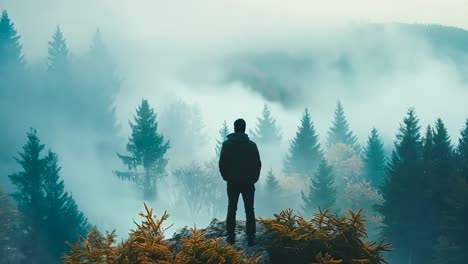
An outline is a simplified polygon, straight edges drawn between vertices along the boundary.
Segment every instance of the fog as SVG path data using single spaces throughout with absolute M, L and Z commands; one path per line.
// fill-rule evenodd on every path
M 116 62 L 117 74 L 123 82 L 114 102 L 120 142 L 115 151 L 123 153 L 130 129 L 128 125 L 142 99 L 147 98 L 158 115 L 160 130 L 170 140 L 172 132 L 197 127 L 177 127 L 166 115 L 176 101 L 198 111 L 203 129 L 172 143 L 173 147 L 169 152 L 169 173 L 178 166 L 194 161 L 204 162 L 216 157 L 214 149 L 222 122 L 226 120 L 231 128 L 235 118 L 242 117 L 247 121 L 247 130 L 252 129 L 266 102 L 282 131 L 281 153 L 273 155 L 260 148 L 265 172 L 272 167 L 279 177 L 282 172 L 282 160 L 297 129 L 303 109 L 308 106 L 322 143 L 326 138 L 337 100 L 341 101 L 351 127 L 363 146 L 372 127 L 378 128 L 388 151 L 392 148 L 395 134 L 408 108 L 414 107 L 424 127 L 440 117 L 444 120 L 454 144 L 468 114 L 468 86 L 467 79 L 468 45 L 463 51 L 453 48 L 454 56 L 440 56 L 447 47 L 436 45 L 431 38 L 390 22 L 437 24 L 468 28 L 468 1 L 392 1 L 380 2 L 364 0 L 345 3 L 341 1 L 300 1 L 286 6 L 282 1 L 184 1 L 117 1 L 1 0 L 0 9 L 7 9 L 21 37 L 25 58 L 30 65 L 44 65 L 47 57 L 47 44 L 57 25 L 61 27 L 73 56 L 78 57 L 86 51 L 97 28 L 102 32 L 103 38 Z M 65 128 L 39 128 L 38 133 L 46 145 L 58 153 L 66 186 L 91 222 L 102 230 L 116 229 L 124 237 L 143 205 L 139 189 L 116 178 L 112 171 L 123 167 L 113 151 L 104 154 L 95 150 L 95 144 L 107 137 L 88 128 L 75 129 L 72 134 Z M 175 193 L 171 189 L 174 179 L 166 176 L 160 188 L 160 199 L 149 203 L 160 215 L 165 209 L 173 216 L 168 220 L 176 225 L 170 231 L 185 225 L 205 226 L 211 219 L 211 215 L 190 216 Z M 33 122 L 19 125 L 16 134 L 25 135 L 28 127 L 37 125 Z M 15 146 L 18 151 L 24 142 L 17 142 Z M 257 199 L 256 207 L 262 207 L 262 201 Z M 8 173 L 16 167 L 10 163 Z M 224 218 L 223 210 L 217 217 Z

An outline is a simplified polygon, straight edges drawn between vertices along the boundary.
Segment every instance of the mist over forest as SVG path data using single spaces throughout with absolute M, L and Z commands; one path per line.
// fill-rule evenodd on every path
M 189 11 L 177 9 L 179 22 L 169 23 L 172 17 L 127 4 L 114 5 L 102 0 L 92 9 L 88 1 L 65 4 L 47 0 L 42 3 L 1 2 L 0 37 L 0 191 L 0 221 L 11 221 L 7 212 L 18 211 L 32 219 L 36 217 L 53 228 L 36 232 L 51 238 L 40 247 L 25 243 L 15 231 L 3 228 L 2 254 L 13 254 L 11 248 L 28 248 L 23 252 L 15 252 L 22 261 L 4 263 L 30 263 L 23 256 L 33 256 L 56 264 L 69 247 L 63 241 L 75 240 L 95 226 L 102 232 L 116 230 L 120 237 L 125 239 L 144 203 L 155 209 L 156 216 L 168 212 L 173 225 L 166 233 L 171 234 L 184 226 L 207 226 L 213 218 L 225 219 L 227 203 L 224 184 L 218 169 L 220 145 L 233 130 L 234 119 L 245 118 L 247 133 L 258 145 L 262 162 L 261 176 L 256 186 L 256 215 L 265 218 L 290 207 L 299 215 L 308 217 L 320 208 L 329 208 L 338 215 L 363 208 L 369 239 L 386 239 L 394 249 L 384 257 L 391 263 L 460 263 L 467 257 L 468 179 L 468 31 L 460 27 L 424 23 L 352 21 L 337 21 L 329 24 L 309 23 L 294 27 L 296 20 L 283 24 L 276 17 L 270 26 L 264 21 L 252 26 L 229 15 L 219 26 L 209 26 L 224 14 L 195 8 L 197 21 L 193 25 L 182 19 Z M 152 162 L 143 163 L 137 133 L 149 127 L 151 131 Z M 32 234 L 42 226 L 36 223 L 20 227 Z M 61 214 L 51 206 L 54 194 L 61 205 Z M 239 203 L 238 218 L 245 219 L 243 206 Z M 246 11 L 250 22 L 256 16 Z M 39 180 L 30 175 L 38 174 L 45 179 Z

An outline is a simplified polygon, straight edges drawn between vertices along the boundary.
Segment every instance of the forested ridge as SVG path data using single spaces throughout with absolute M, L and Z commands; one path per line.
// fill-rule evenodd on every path
M 58 26 L 48 42 L 47 59 L 39 66 L 26 61 L 22 48 L 21 35 L 7 12 L 3 10 L 0 20 L 0 147 L 1 180 L 0 195 L 0 263 L 207 263 L 215 257 L 217 263 L 257 263 L 262 258 L 225 245 L 223 238 L 207 238 L 204 230 L 192 229 L 191 235 L 181 240 L 182 249 L 164 237 L 163 222 L 171 222 L 165 213 L 158 220 L 148 206 L 141 215 L 143 221 L 120 241 L 112 230 L 99 230 L 74 197 L 88 194 L 85 187 L 82 194 L 68 187 L 61 169 L 62 155 L 48 145 L 59 145 L 58 139 L 66 139 L 74 143 L 77 149 L 92 146 L 93 151 L 114 161 L 106 169 L 135 192 L 133 198 L 152 203 L 157 207 L 165 196 L 176 196 L 177 206 L 171 210 L 183 210 L 190 216 L 222 217 L 226 209 L 225 184 L 218 173 L 217 162 L 221 144 L 232 131 L 231 120 L 220 120 L 216 138 L 208 138 L 203 132 L 200 110 L 180 100 L 161 112 L 143 93 L 139 105 L 134 105 L 133 117 L 124 124 L 130 132 L 125 139 L 120 136 L 122 128 L 117 121 L 115 97 L 124 87 L 114 59 L 108 48 L 104 32 L 97 30 L 85 54 L 75 54 L 69 49 L 65 30 Z M 409 108 L 401 121 L 390 152 L 385 149 L 384 139 L 378 127 L 371 129 L 367 138 L 359 140 L 347 118 L 345 105 L 337 93 L 330 126 L 326 134 L 318 134 L 316 115 L 297 95 L 284 95 L 287 91 L 276 73 L 288 68 L 287 74 L 296 74 L 294 70 L 310 66 L 301 59 L 276 54 L 271 56 L 251 56 L 245 63 L 262 70 L 264 74 L 255 75 L 239 70 L 236 60 L 244 57 L 231 58 L 230 78 L 251 85 L 254 91 L 264 96 L 265 102 L 248 134 L 267 153 L 256 195 L 256 209 L 258 220 L 266 229 L 268 240 L 265 245 L 273 263 L 280 263 L 286 259 L 299 263 L 385 263 L 447 264 L 462 263 L 468 258 L 467 228 L 468 218 L 468 118 L 456 138 L 451 138 L 444 120 L 439 118 L 426 125 L 419 120 L 417 109 Z M 435 43 L 439 56 L 446 56 L 462 69 L 468 69 L 462 58 L 468 54 L 468 34 L 465 30 L 434 25 L 398 25 L 406 30 L 424 35 Z M 301 104 L 302 113 L 296 117 L 296 132 L 292 138 L 285 138 L 282 123 L 270 106 L 269 100 L 290 105 Z M 352 55 L 336 60 L 336 67 L 350 78 L 354 75 L 347 61 L 352 59 Z M 211 158 L 201 162 L 195 158 L 200 145 L 212 145 Z M 372 34 L 379 25 L 359 26 L 357 31 Z M 272 155 L 280 156 L 280 165 L 270 161 Z M 84 144 L 84 136 L 93 135 L 91 144 Z M 283 153 L 279 145 L 288 144 L 287 153 Z M 392 71 L 390 63 L 382 66 L 385 71 Z M 220 249 L 213 254 L 212 248 Z

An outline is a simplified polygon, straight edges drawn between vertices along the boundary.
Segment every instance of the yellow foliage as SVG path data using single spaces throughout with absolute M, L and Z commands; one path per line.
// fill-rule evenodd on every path
M 250 264 L 257 263 L 260 257 L 259 256 L 247 257 L 242 253 L 233 247 L 221 242 L 221 238 L 209 239 L 205 239 L 206 231 L 193 229 L 190 231 L 191 235 L 182 239 L 182 249 L 176 256 L 175 263 L 180 264 Z
M 381 256 L 381 252 L 389 250 L 389 245 L 383 241 L 378 242 L 368 242 L 363 240 L 367 237 L 365 226 L 365 221 L 361 211 L 355 213 L 351 211 L 344 217 L 340 217 L 334 214 L 331 214 L 328 210 L 314 214 L 311 220 L 306 220 L 299 216 L 295 215 L 292 209 L 287 209 L 278 214 L 275 214 L 273 219 L 259 219 L 264 225 L 269 236 L 269 241 L 268 248 L 274 263 L 279 263 L 286 261 L 293 263 L 306 263 L 329 264 L 335 263 L 350 264 L 377 264 L 386 263 Z
M 70 255 L 64 255 L 64 263 L 67 264 L 182 264 L 216 264 L 220 263 L 239 264 L 253 264 L 258 262 L 259 256 L 248 257 L 234 247 L 221 242 L 221 238 L 210 239 L 206 238 L 206 232 L 201 230 L 191 229 L 190 236 L 182 239 L 180 250 L 175 256 L 171 250 L 174 246 L 164 238 L 164 234 L 165 230 L 162 226 L 163 222 L 167 220 L 169 216 L 165 211 L 160 219 L 153 218 L 153 211 L 145 205 L 145 212 L 139 213 L 143 220 L 141 224 L 136 223 L 136 229 L 130 231 L 129 238 L 116 246 L 114 245 L 116 236 L 115 231 L 107 233 L 105 237 L 95 228 L 89 232 L 87 238 L 80 238 L 75 244 L 71 245 Z

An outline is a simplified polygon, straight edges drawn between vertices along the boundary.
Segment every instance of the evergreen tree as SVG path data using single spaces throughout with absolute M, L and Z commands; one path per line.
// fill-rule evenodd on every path
M 374 187 L 378 187 L 382 184 L 385 174 L 386 159 L 382 141 L 378 133 L 377 129 L 373 128 L 368 138 L 367 145 L 364 149 L 363 159 L 364 165 L 364 175 L 367 181 L 369 181 Z
M 260 199 L 265 201 L 264 205 L 260 211 L 259 209 L 259 214 L 264 215 L 270 215 L 277 212 L 283 208 L 284 202 L 284 194 L 281 189 L 279 182 L 277 178 L 274 174 L 271 168 L 267 173 L 266 177 L 266 181 L 260 193 Z
M 219 139 L 216 140 L 216 146 L 215 150 L 216 152 L 216 156 L 218 156 L 219 157 L 222 145 L 225 140 L 226 140 L 229 133 L 229 131 L 228 126 L 226 121 L 224 121 L 219 131 Z
M 454 175 L 454 164 L 453 151 L 446 127 L 441 119 L 437 119 L 434 129 L 428 126 L 423 142 L 423 174 L 420 184 L 422 188 L 421 192 L 424 202 L 428 205 L 425 211 L 426 219 L 421 223 L 419 228 L 424 229 L 425 238 L 418 244 L 422 251 L 428 252 L 435 246 L 438 238 L 442 235 L 445 219 L 444 215 L 447 207 L 447 200 L 446 195 L 450 190 L 449 184 L 453 179 Z M 427 256 L 427 261 L 431 260 Z
M 296 174 L 307 177 L 313 174 L 323 156 L 316 131 L 307 108 L 306 107 L 301 120 L 301 124 L 298 128 L 295 137 L 291 142 L 289 150 L 289 154 L 286 158 L 285 163 L 285 172 L 289 174 Z
M 64 189 L 64 183 L 59 174 L 61 169 L 58 163 L 58 155 L 49 150 L 45 160 L 45 166 L 43 183 L 45 196 L 44 199 L 44 209 L 43 213 L 47 221 L 46 232 L 48 240 L 48 247 L 59 261 L 63 253 L 67 251 L 70 247 L 64 242 L 74 241 L 81 236 L 85 236 L 89 228 L 87 220 L 82 212 L 78 208 L 74 200 Z
M 87 76 L 89 76 L 92 83 L 92 91 L 99 99 L 105 101 L 100 103 L 107 106 L 112 104 L 112 99 L 120 89 L 121 84 L 119 79 L 116 74 L 116 68 L 114 60 L 111 55 L 105 42 L 102 37 L 102 34 L 98 29 L 94 36 L 86 58 L 86 62 L 84 66 L 88 69 Z
M 450 191 L 442 197 L 446 198 L 447 206 L 444 211 L 444 224 L 442 227 L 444 236 L 445 234 L 448 239 L 460 248 L 461 257 L 457 263 L 461 263 L 468 258 L 468 241 L 466 238 L 466 223 L 468 223 L 468 180 L 459 175 L 450 181 Z
M 440 242 L 434 250 L 435 256 L 443 255 L 437 259 L 442 260 L 446 254 L 451 254 L 453 259 L 454 253 L 450 252 L 455 246 L 459 248 L 459 257 L 457 263 L 459 263 L 468 258 L 468 242 L 466 238 L 466 224 L 468 220 L 468 166 L 468 119 L 463 129 L 462 129 L 456 151 L 455 168 L 455 176 L 447 179 L 448 185 L 448 191 L 441 196 L 442 201 L 445 201 L 443 213 L 443 224 L 441 233 L 444 235 L 447 240 L 440 246 Z M 451 245 L 447 242 L 450 241 Z M 444 178 L 444 175 L 440 175 Z
M 127 167 L 133 170 L 132 172 L 122 172 L 116 171 L 116 175 L 120 178 L 125 180 L 129 180 L 143 186 L 145 199 L 150 199 L 154 197 L 155 188 L 157 179 L 164 175 L 167 163 L 167 160 L 164 156 L 170 147 L 169 141 L 165 141 L 163 135 L 157 133 L 158 124 L 154 111 L 150 106 L 147 100 L 143 99 L 141 105 L 137 108 L 133 123 L 129 122 L 132 131 L 126 148 L 130 155 L 122 155 L 117 153 L 118 156 Z M 143 173 L 138 172 L 138 167 L 143 167 Z
M 331 208 L 335 205 L 336 199 L 336 189 L 334 186 L 334 176 L 332 167 L 327 163 L 323 158 L 314 176 L 310 180 L 309 192 L 307 196 L 303 193 L 305 192 L 301 192 L 302 198 L 304 204 L 302 208 L 303 208 L 304 213 L 310 215 L 320 207 L 322 209 L 327 209 Z
M 44 145 L 40 143 L 35 130 L 31 130 L 27 135 L 28 139 L 27 143 L 23 147 L 23 152 L 19 153 L 19 158 L 15 159 L 22 166 L 22 171 L 9 175 L 11 181 L 17 190 L 12 196 L 17 203 L 19 211 L 23 214 L 23 229 L 27 230 L 27 234 L 20 243 L 26 259 L 36 259 L 38 263 L 46 263 L 47 258 L 46 251 L 46 245 L 44 240 L 42 211 L 44 199 L 44 194 L 42 186 L 43 182 L 44 160 L 40 155 L 44 148 Z
M 23 151 L 17 161 L 22 166 L 22 170 L 9 176 L 17 191 L 12 195 L 17 202 L 18 208 L 24 219 L 21 229 L 27 231 L 21 243 L 26 259 L 32 263 L 60 263 L 61 256 L 65 253 L 68 248 L 66 244 L 67 241 L 75 241 L 81 235 L 86 234 L 88 227 L 87 221 L 83 214 L 76 205 L 73 199 L 64 189 L 64 185 L 59 176 L 60 169 L 56 154 L 49 150 L 47 157 L 41 157 L 41 153 L 45 146 L 40 143 L 35 130 L 31 130 L 28 134 L 28 142 L 23 146 Z
M 103 39 L 100 31 L 98 30 L 93 37 L 92 42 L 86 56 L 76 62 L 73 73 L 74 76 L 72 80 L 77 88 L 72 92 L 76 95 L 75 99 L 76 103 L 75 110 L 79 115 L 74 114 L 74 121 L 83 123 L 107 136 L 101 140 L 98 149 L 106 153 L 113 151 L 121 140 L 117 132 L 119 130 L 115 114 L 115 109 L 114 105 L 115 97 L 121 86 L 121 82 L 118 76 L 114 61 Z M 88 106 L 85 108 L 81 107 L 84 103 Z
M 57 26 L 56 30 L 53 36 L 51 41 L 49 41 L 48 54 L 48 63 L 49 71 L 61 71 L 61 72 L 65 71 L 69 68 L 70 64 L 70 56 L 66 41 L 61 30 L 59 26 Z
M 384 201 L 381 205 L 377 207 L 383 217 L 384 231 L 384 236 L 388 238 L 395 249 L 395 263 L 414 261 L 414 263 L 428 263 L 420 260 L 427 256 L 427 252 L 422 252 L 418 246 L 421 242 L 427 230 L 421 229 L 421 224 L 425 221 L 423 218 L 425 214 L 423 206 L 426 202 L 422 193 L 422 155 L 423 149 L 420 131 L 419 121 L 415 113 L 414 109 L 410 109 L 404 119 L 396 136 L 395 147 L 388 168 L 388 173 L 386 178 L 382 187 L 382 193 Z
M 276 124 L 276 120 L 271 116 L 271 113 L 266 103 L 262 111 L 262 116 L 257 119 L 257 125 L 255 131 L 251 132 L 253 140 L 257 143 L 262 144 L 277 144 L 281 142 L 281 136 L 280 131 Z
M 23 65 L 22 47 L 19 41 L 20 37 L 15 29 L 14 24 L 10 19 L 6 10 L 3 10 L 0 19 L 0 77 L 7 73 L 5 70 L 9 68 L 12 72 L 18 69 L 18 67 Z
M 429 124 L 426 128 L 425 137 L 424 135 L 423 142 L 423 160 L 426 162 L 431 161 L 431 157 L 433 153 L 434 143 L 434 135 L 432 127 Z M 430 166 L 430 164 L 425 164 L 425 167 Z
M 351 146 L 355 149 L 358 154 L 361 150 L 357 144 L 357 138 L 350 129 L 344 113 L 344 110 L 340 101 L 338 101 L 334 115 L 334 118 L 332 126 L 328 131 L 328 135 L 327 146 L 330 147 L 338 143 L 340 143 Z
M 270 169 L 267 174 L 265 189 L 266 192 L 272 195 L 277 195 L 279 190 L 280 190 L 279 182 L 278 181 L 274 174 L 272 169 Z
M 461 132 L 457 149 L 457 167 L 459 171 L 458 173 L 468 181 L 468 120 L 467 118 L 465 125 L 465 126 Z

